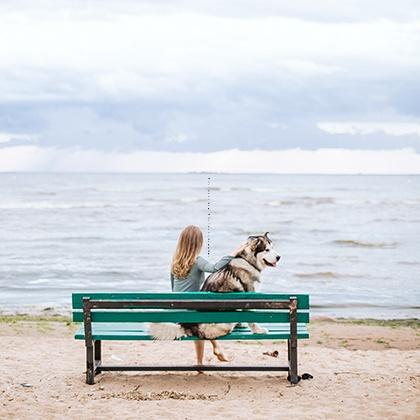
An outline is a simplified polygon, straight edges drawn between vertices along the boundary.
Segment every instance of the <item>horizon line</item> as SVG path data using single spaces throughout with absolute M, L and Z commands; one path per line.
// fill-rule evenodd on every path
M 175 172 L 150 171 L 146 172 L 140 171 L 67 171 L 0 171 L 0 175 L 11 174 L 79 174 L 104 175 L 108 174 L 129 175 L 209 175 L 269 175 L 292 176 L 420 176 L 420 173 L 340 173 L 300 173 L 286 172 L 282 173 L 274 172 L 222 172 L 224 171 L 217 172 L 197 171 Z

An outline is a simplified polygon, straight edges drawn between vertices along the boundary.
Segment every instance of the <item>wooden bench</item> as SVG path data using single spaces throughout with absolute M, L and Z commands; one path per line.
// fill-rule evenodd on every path
M 86 352 L 86 383 L 93 384 L 95 375 L 105 371 L 283 371 L 289 372 L 289 379 L 293 384 L 299 381 L 297 364 L 297 340 L 309 338 L 307 327 L 309 320 L 309 295 L 301 295 L 246 293 L 212 293 L 208 292 L 186 293 L 90 293 L 85 292 L 72 294 L 73 321 L 83 323 L 75 335 L 76 339 L 85 340 Z M 245 366 L 220 365 L 154 366 L 147 365 L 121 366 L 102 365 L 101 357 L 101 342 L 107 340 L 153 340 L 148 331 L 149 322 L 216 323 L 235 322 L 242 323 L 255 322 L 268 329 L 268 334 L 253 334 L 246 326 L 239 326 L 231 334 L 221 337 L 220 340 L 288 340 L 288 366 L 275 365 Z M 193 340 L 197 337 L 185 337 L 180 340 Z

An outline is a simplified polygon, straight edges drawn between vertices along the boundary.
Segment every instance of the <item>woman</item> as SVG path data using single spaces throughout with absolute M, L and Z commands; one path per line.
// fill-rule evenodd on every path
M 173 257 L 171 271 L 171 284 L 173 292 L 194 292 L 199 291 L 201 286 L 205 279 L 204 272 L 214 273 L 227 265 L 230 261 L 240 250 L 235 251 L 231 256 L 226 256 L 219 260 L 216 264 L 212 264 L 199 255 L 201 251 L 203 243 L 203 235 L 200 229 L 196 226 L 190 225 L 183 230 L 180 235 L 175 253 Z M 203 364 L 204 348 L 204 340 L 194 340 L 197 362 L 198 366 Z M 227 361 L 227 360 L 216 340 L 210 340 L 213 346 L 213 354 L 221 361 Z

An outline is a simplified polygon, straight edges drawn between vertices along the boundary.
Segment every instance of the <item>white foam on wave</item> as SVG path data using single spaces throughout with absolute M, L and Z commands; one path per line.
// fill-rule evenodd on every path
M 127 203 L 121 202 L 117 203 L 97 202 L 69 203 L 37 202 L 6 202 L 0 204 L 0 209 L 10 210 L 29 209 L 39 210 L 56 209 L 67 209 L 90 208 L 109 208 L 113 207 L 117 208 L 121 208 L 138 207 L 138 203 Z
M 336 240 L 332 241 L 333 243 L 334 244 L 339 245 L 345 247 L 351 247 L 372 248 L 395 248 L 398 244 L 398 242 L 372 242 L 361 240 L 347 239 L 343 239 L 345 240 Z
M 198 197 L 184 197 L 179 200 L 180 201 L 184 203 L 202 202 L 206 201 L 206 199 Z
M 51 282 L 51 279 L 50 279 L 38 278 L 40 279 L 31 280 L 26 283 L 32 285 L 47 284 Z

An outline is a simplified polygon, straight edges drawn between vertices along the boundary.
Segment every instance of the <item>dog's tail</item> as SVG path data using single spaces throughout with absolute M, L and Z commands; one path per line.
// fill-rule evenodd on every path
M 150 334 L 154 339 L 159 340 L 175 340 L 187 335 L 184 328 L 181 325 L 172 323 L 150 323 L 149 330 Z

